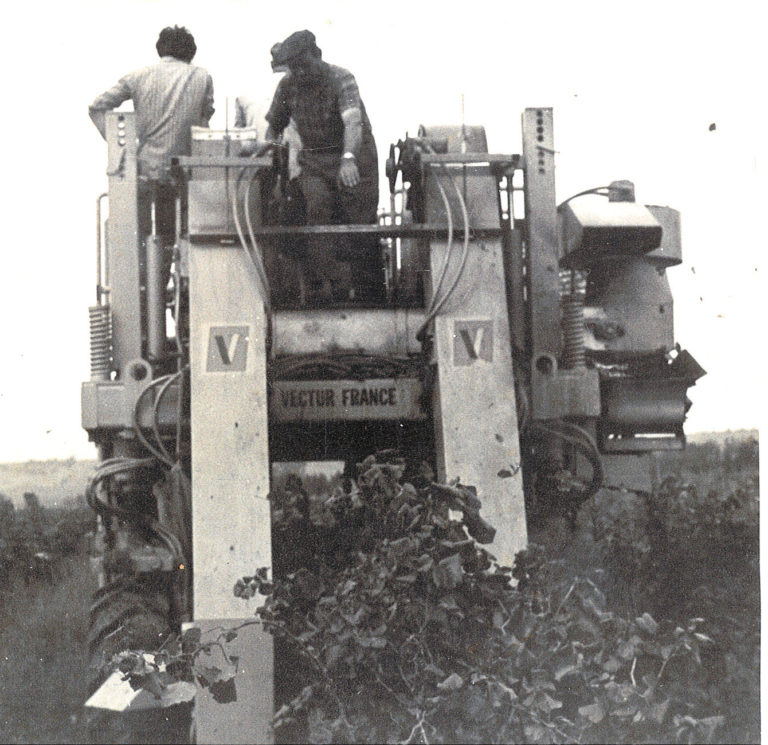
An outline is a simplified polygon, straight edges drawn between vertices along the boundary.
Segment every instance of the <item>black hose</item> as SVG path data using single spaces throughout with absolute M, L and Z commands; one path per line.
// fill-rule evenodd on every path
M 141 459 L 129 458 L 112 458 L 100 464 L 91 478 L 86 489 L 86 500 L 89 507 L 102 517 L 114 517 L 141 528 L 148 529 L 168 548 L 174 559 L 184 559 L 183 550 L 177 537 L 158 523 L 153 516 L 143 512 L 128 510 L 124 508 L 104 502 L 98 495 L 98 489 L 101 482 L 107 478 L 139 468 L 154 467 L 158 462 L 152 458 Z
M 583 499 L 585 501 L 598 492 L 604 482 L 604 475 L 601 458 L 596 443 L 586 430 L 574 424 L 560 420 L 549 420 L 545 422 L 531 422 L 528 428 L 528 432 L 556 438 L 562 442 L 573 447 L 578 452 L 588 461 L 592 470 L 592 478 L 586 487 Z

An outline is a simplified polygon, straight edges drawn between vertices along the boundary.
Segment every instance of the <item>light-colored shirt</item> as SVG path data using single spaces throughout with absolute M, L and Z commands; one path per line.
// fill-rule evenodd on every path
M 137 131 L 139 142 L 139 170 L 143 177 L 160 180 L 166 176 L 171 157 L 190 154 L 191 146 L 190 127 L 207 125 L 214 112 L 212 78 L 206 70 L 167 55 L 154 64 L 132 72 L 121 78 L 117 84 L 96 98 L 89 108 L 89 115 L 103 136 L 105 136 L 105 112 L 114 109 L 127 100 L 132 100 L 137 117 Z
M 265 104 L 249 97 L 239 96 L 235 102 L 236 108 L 235 127 L 245 127 L 257 129 L 260 141 L 264 139 L 267 127 L 265 112 L 269 107 L 270 100 Z M 292 118 L 282 133 L 281 141 L 288 149 L 288 163 L 289 179 L 297 178 L 301 170 L 298 160 L 299 153 L 302 148 L 302 142 L 295 122 Z
M 235 100 L 235 118 L 234 127 L 239 128 L 252 128 L 257 130 L 259 140 L 263 140 L 266 132 L 267 126 L 265 118 L 265 113 L 269 107 L 270 100 L 261 100 L 245 96 L 238 96 Z

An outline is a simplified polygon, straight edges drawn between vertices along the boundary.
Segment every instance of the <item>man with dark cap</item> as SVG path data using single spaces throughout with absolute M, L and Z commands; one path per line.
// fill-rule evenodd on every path
M 266 139 L 276 141 L 292 119 L 303 143 L 299 159 L 301 170 L 299 178 L 306 205 L 306 217 L 308 225 L 376 223 L 378 202 L 378 169 L 376 148 L 370 124 L 354 77 L 349 70 L 324 62 L 312 32 L 305 30 L 292 33 L 273 53 L 274 63 L 288 67 L 288 73 L 279 83 L 266 118 L 269 124 Z M 383 288 L 377 241 L 357 241 L 357 245 L 341 244 L 338 240 L 315 237 L 308 248 L 305 264 L 317 276 L 306 278 L 320 287 L 314 287 L 315 296 L 321 301 L 379 297 Z M 343 268 L 338 261 L 348 261 L 351 272 L 351 287 L 344 287 Z
M 127 100 L 132 100 L 137 120 L 139 174 L 143 182 L 150 185 L 157 198 L 158 231 L 162 234 L 172 234 L 174 227 L 174 193 L 170 176 L 171 157 L 181 155 L 189 155 L 191 150 L 191 126 L 206 126 L 214 112 L 212 78 L 205 69 L 190 64 L 197 50 L 193 35 L 184 26 L 165 27 L 160 33 L 156 45 L 159 62 L 129 73 L 123 77 L 111 88 L 97 97 L 89 107 L 89 115 L 101 134 L 105 138 L 105 112 L 114 109 Z M 148 215 L 148 187 L 142 190 L 142 226 L 145 231 Z

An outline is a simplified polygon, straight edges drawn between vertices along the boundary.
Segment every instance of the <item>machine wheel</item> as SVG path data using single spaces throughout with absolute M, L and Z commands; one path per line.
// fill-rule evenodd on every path
M 134 579 L 122 579 L 109 583 L 95 593 L 90 611 L 88 644 L 89 660 L 89 690 L 92 694 L 105 679 L 111 671 L 103 669 L 103 663 L 113 655 L 122 651 L 139 649 L 150 651 L 158 648 L 171 632 L 170 615 L 170 602 L 167 591 L 167 584 L 164 577 L 141 577 Z
M 94 594 L 90 615 L 87 680 L 89 695 L 96 691 L 112 671 L 105 664 L 113 654 L 129 650 L 151 651 L 158 649 L 172 631 L 171 608 L 167 577 L 149 575 L 136 578 L 125 578 L 111 582 Z M 91 709 L 88 718 L 88 739 L 92 742 L 139 743 L 184 742 L 189 740 L 190 705 L 179 705 L 168 708 L 126 713 Z

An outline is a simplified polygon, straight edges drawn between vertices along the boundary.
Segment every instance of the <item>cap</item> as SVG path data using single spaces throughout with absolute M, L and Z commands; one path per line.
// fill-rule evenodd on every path
M 302 30 L 293 33 L 284 40 L 278 47 L 277 43 L 272 49 L 272 56 L 274 64 L 284 64 L 303 53 L 303 52 L 317 49 L 315 36 L 310 30 Z

